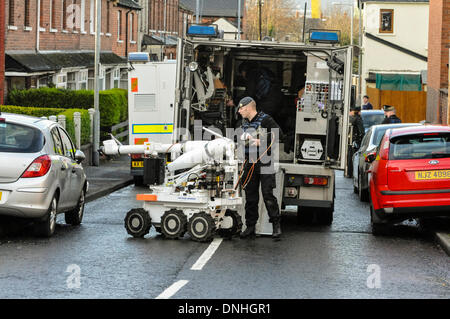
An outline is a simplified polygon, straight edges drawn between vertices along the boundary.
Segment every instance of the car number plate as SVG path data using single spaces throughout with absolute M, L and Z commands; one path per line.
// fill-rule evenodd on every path
M 142 161 L 132 161 L 132 167 L 135 168 L 143 168 L 144 166 L 144 162 Z
M 415 174 L 415 179 L 418 180 L 423 180 L 442 179 L 450 179 L 450 170 L 434 170 L 432 171 L 416 171 Z

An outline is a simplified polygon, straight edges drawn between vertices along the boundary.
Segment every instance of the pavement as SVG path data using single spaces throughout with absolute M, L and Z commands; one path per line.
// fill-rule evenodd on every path
M 133 178 L 130 174 L 130 157 L 127 155 L 121 155 L 110 159 L 100 158 L 99 162 L 99 166 L 84 166 L 84 170 L 89 184 L 89 188 L 86 197 L 86 202 L 89 202 L 111 193 L 129 185 L 134 183 Z
M 89 189 L 86 197 L 86 201 L 89 202 L 109 194 L 117 190 L 134 183 L 132 176 L 130 174 L 130 157 L 127 155 L 120 156 L 108 159 L 104 158 L 100 158 L 99 166 L 83 166 L 89 182 Z M 435 240 L 450 257 L 450 234 L 446 229 L 442 230 L 437 229 L 434 233 Z

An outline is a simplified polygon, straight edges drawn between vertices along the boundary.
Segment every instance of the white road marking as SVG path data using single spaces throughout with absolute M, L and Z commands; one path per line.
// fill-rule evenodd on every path
M 211 258 L 223 240 L 222 238 L 215 238 L 191 268 L 191 270 L 201 270 Z M 169 299 L 175 294 L 185 285 L 190 281 L 187 280 L 179 280 L 173 284 L 160 294 L 156 299 Z
M 179 290 L 190 281 L 187 280 L 180 280 L 176 282 L 169 287 L 157 297 L 155 298 L 158 299 L 168 299 L 174 295 Z
M 204 266 L 209 260 L 215 252 L 220 245 L 223 240 L 223 238 L 215 238 L 211 243 L 209 246 L 199 258 L 196 262 L 191 268 L 191 270 L 201 270 Z

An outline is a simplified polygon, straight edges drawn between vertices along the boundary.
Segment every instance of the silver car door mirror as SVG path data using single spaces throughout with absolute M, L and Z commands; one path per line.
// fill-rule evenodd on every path
M 84 153 L 80 150 L 76 150 L 75 155 L 75 159 L 78 164 L 80 164 L 86 157 Z

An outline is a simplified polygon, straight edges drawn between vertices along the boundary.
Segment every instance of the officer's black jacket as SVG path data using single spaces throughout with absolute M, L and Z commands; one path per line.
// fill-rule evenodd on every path
M 280 127 L 268 113 L 265 118 L 261 122 L 258 132 L 257 136 L 252 137 L 260 139 L 260 143 L 262 151 L 258 148 L 256 148 L 260 155 L 270 146 L 273 140 L 271 148 L 267 152 L 267 156 L 271 156 L 271 149 L 275 148 L 278 144 L 278 143 L 284 139 L 284 135 Z M 261 112 L 260 112 L 252 118 L 252 119 L 249 123 L 255 122 Z M 278 129 L 278 133 L 273 130 Z M 243 125 L 247 120 L 244 120 Z M 248 145 L 245 146 L 248 147 Z

